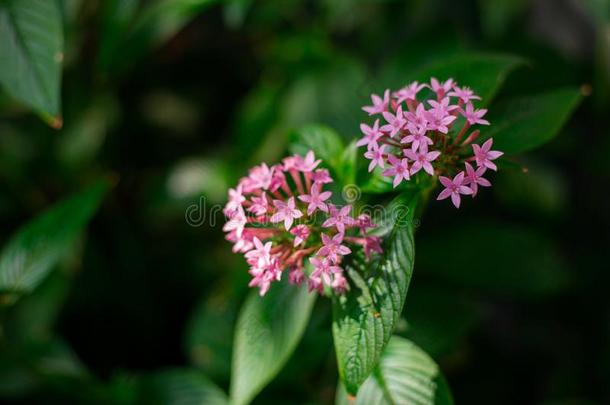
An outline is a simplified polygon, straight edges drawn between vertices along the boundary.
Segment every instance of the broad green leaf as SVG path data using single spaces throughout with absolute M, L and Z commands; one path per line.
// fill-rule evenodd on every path
M 458 285 L 492 292 L 513 298 L 531 298 L 553 294 L 564 288 L 569 280 L 562 254 L 550 236 L 539 230 L 520 225 L 493 221 L 470 221 L 447 222 L 445 231 L 427 237 L 422 235 L 418 244 L 418 266 L 420 272 L 431 274 Z
M 392 88 L 403 86 L 412 81 L 428 82 L 432 76 L 442 80 L 452 78 L 457 81 L 459 85 L 471 87 L 482 99 L 480 105 L 486 105 L 491 101 L 502 85 L 509 74 L 525 62 L 521 59 L 514 56 L 499 54 L 473 53 L 460 53 L 434 60 L 405 72 L 401 82 L 392 81 L 385 85 Z
M 308 293 L 306 288 L 293 286 L 285 280 L 280 283 L 276 283 L 264 297 L 260 297 L 257 291 L 251 291 L 242 308 L 237 321 L 233 350 L 232 373 L 230 394 L 233 405 L 243 405 L 248 403 L 272 380 L 281 369 L 294 351 L 307 325 L 316 296 L 315 294 Z
M 385 349 L 378 366 L 373 373 L 364 383 L 358 392 L 355 398 L 349 398 L 344 388 L 339 384 L 336 399 L 336 405 L 395 405 L 402 404 L 425 405 L 452 405 L 453 401 L 447 384 L 434 360 L 420 348 L 407 339 L 393 336 Z
M 59 271 L 50 274 L 33 293 L 27 295 L 22 298 L 18 305 L 12 306 L 7 312 L 3 327 L 5 338 L 18 342 L 45 341 L 52 337 L 54 325 L 69 291 L 69 281 L 66 275 Z
M 44 0 L 6 0 L 0 2 L 0 82 L 9 94 L 37 111 L 52 126 L 58 128 L 62 125 L 60 98 L 61 68 L 63 57 L 63 33 L 61 12 L 58 1 Z
M 345 263 L 351 284 L 351 290 L 343 296 L 336 297 L 333 303 L 333 334 L 339 374 L 349 393 L 354 394 L 376 366 L 383 350 L 391 335 L 402 311 L 413 269 L 414 257 L 413 226 L 412 222 L 415 200 L 412 196 L 401 196 L 403 206 L 407 209 L 407 215 L 396 221 L 384 247 L 385 252 L 375 269 L 354 258 L 351 263 Z
M 316 158 L 323 160 L 324 164 L 338 172 L 343 159 L 344 147 L 343 142 L 337 133 L 329 127 L 322 125 L 308 125 L 292 132 L 289 135 L 291 143 L 290 148 L 291 152 L 302 155 L 304 155 L 310 150 L 314 151 Z
M 109 185 L 106 181 L 100 181 L 86 189 L 56 204 L 18 230 L 5 246 L 0 255 L 0 291 L 18 294 L 32 291 L 44 278 L 55 265 L 73 245 L 76 239 L 98 208 Z
M 570 88 L 564 88 L 537 95 L 520 97 L 504 101 L 492 106 L 487 117 L 492 124 L 482 133 L 487 138 L 494 137 L 494 148 L 510 154 L 525 152 L 540 146 L 554 137 L 564 125 L 582 99 L 578 89 Z
M 144 377 L 140 385 L 141 396 L 140 397 L 141 403 L 165 405 L 228 405 L 228 400 L 226 394 L 203 374 L 200 370 L 186 369 L 171 369 L 163 371 Z
M 184 345 L 191 362 L 198 368 L 205 372 L 209 377 L 219 380 L 226 380 L 230 378 L 231 355 L 235 321 L 238 313 L 240 300 L 247 292 L 246 280 L 250 277 L 240 266 L 239 271 L 232 272 L 233 276 L 225 279 L 206 296 L 194 311 L 187 325 L 185 334 Z

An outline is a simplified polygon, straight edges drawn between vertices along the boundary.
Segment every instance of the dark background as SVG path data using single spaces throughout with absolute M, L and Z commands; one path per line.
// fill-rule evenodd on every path
M 358 123 L 367 118 L 360 110 L 371 92 L 379 93 L 389 65 L 407 73 L 428 60 L 464 52 L 507 53 L 523 57 L 528 63 L 509 74 L 498 98 L 547 90 L 566 85 L 579 86 L 586 98 L 554 141 L 515 160 L 528 171 L 507 168 L 491 179 L 495 186 L 458 211 L 448 204 L 431 202 L 418 228 L 416 266 L 399 333 L 412 338 L 440 363 L 458 404 L 610 404 L 610 307 L 608 296 L 610 149 L 610 7 L 607 1 L 530 0 L 430 1 L 354 0 L 236 1 L 186 9 L 190 17 L 158 43 L 125 32 L 132 20 L 117 18 L 117 2 L 65 0 L 66 52 L 62 91 L 64 128 L 54 131 L 3 93 L 0 97 L 0 240 L 4 242 L 19 226 L 48 205 L 102 175 L 118 178 L 79 246 L 33 294 L 6 313 L 0 364 L 0 396 L 11 402 L 129 402 L 138 397 L 140 376 L 168 367 L 198 367 L 225 390 L 229 384 L 232 331 L 235 314 L 247 291 L 246 265 L 223 239 L 220 215 L 214 227 L 209 222 L 210 207 L 224 202 L 226 192 L 253 163 L 278 161 L 286 151 L 288 131 L 306 123 L 325 123 L 350 140 L 358 135 Z M 279 377 L 254 402 L 258 404 L 333 403 L 337 377 L 330 327 L 330 302 L 318 300 L 304 339 Z M 188 206 L 203 203 L 204 223 L 193 227 L 184 219 Z M 62 367 L 39 368 L 50 352 Z M 151 2 L 140 2 L 135 17 Z

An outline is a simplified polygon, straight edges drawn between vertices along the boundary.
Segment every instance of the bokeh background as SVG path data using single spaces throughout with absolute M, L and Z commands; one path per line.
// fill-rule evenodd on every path
M 491 178 L 495 186 L 457 212 L 450 204 L 431 202 L 416 233 L 416 269 L 398 333 L 413 339 L 440 363 L 458 404 L 610 404 L 609 197 L 610 177 L 610 4 L 604 0 L 369 0 L 211 1 L 63 0 L 65 49 L 62 91 L 63 129 L 54 130 L 4 92 L 0 92 L 0 241 L 6 242 L 15 230 L 50 204 L 103 176 L 115 182 L 83 238 L 34 292 L 0 311 L 0 397 L 9 403 L 161 403 L 154 376 L 161 370 L 177 368 L 199 370 L 226 391 L 229 383 L 232 334 L 236 313 L 247 291 L 246 265 L 223 239 L 221 215 L 210 216 L 210 208 L 225 201 L 226 190 L 254 163 L 278 161 L 286 152 L 290 131 L 310 122 L 329 125 L 348 141 L 356 137 L 370 93 L 412 80 L 410 74 L 428 63 L 473 52 L 514 55 L 524 60 L 509 71 L 497 99 L 543 91 L 567 85 L 579 87 L 584 99 L 559 135 L 548 145 L 514 159 L 516 164 Z M 329 300 L 318 300 L 305 336 L 287 366 L 253 403 L 258 404 L 332 404 L 337 381 Z M 188 211 L 206 215 L 194 221 L 184 218 Z

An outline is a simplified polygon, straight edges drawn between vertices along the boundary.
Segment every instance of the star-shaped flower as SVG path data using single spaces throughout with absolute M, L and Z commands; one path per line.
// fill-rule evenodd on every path
M 364 137 L 357 141 L 356 146 L 360 147 L 366 145 L 369 150 L 373 147 L 378 145 L 378 140 L 384 135 L 379 129 L 379 119 L 376 119 L 374 123 L 373 128 L 363 123 L 360 126 L 361 131 L 364 133 Z
M 382 145 L 380 146 L 376 146 L 369 150 L 363 155 L 367 158 L 372 160 L 371 161 L 368 167 L 369 172 L 373 171 L 376 166 L 379 166 L 380 168 L 384 168 L 384 150 L 386 145 Z
M 277 210 L 277 212 L 271 217 L 270 221 L 273 223 L 277 223 L 281 221 L 284 221 L 285 230 L 289 230 L 293 223 L 293 220 L 300 218 L 303 214 L 300 210 L 296 209 L 294 197 L 290 197 L 287 203 L 283 201 L 279 200 L 274 200 L 273 203 Z
M 323 245 L 320 249 L 317 254 L 320 256 L 325 257 L 334 263 L 338 263 L 341 260 L 339 256 L 344 256 L 351 253 L 351 249 L 341 244 L 343 240 L 343 233 L 338 233 L 334 236 L 332 238 L 325 233 L 321 233 L 321 236 Z
M 430 89 L 435 92 L 438 98 L 443 98 L 447 92 L 451 90 L 455 84 L 454 80 L 450 78 L 444 82 L 439 82 L 439 80 L 433 77 L 431 78 Z
M 352 207 L 351 205 L 347 205 L 339 209 L 335 205 L 329 204 L 330 212 L 330 217 L 321 225 L 326 228 L 335 226 L 337 230 L 341 233 L 345 233 L 345 228 L 353 226 L 357 224 L 357 222 L 350 214 Z
M 479 167 L 475 170 L 468 162 L 465 162 L 466 171 L 466 175 L 465 179 L 464 184 L 468 185 L 473 191 L 472 196 L 476 196 L 478 190 L 478 186 L 489 187 L 492 185 L 486 178 L 480 177 L 486 172 L 486 167 L 484 166 Z
M 456 85 L 451 92 L 448 93 L 448 96 L 453 96 L 458 98 L 463 103 L 467 103 L 471 100 L 481 100 L 481 97 L 477 96 L 470 88 L 465 86 L 460 88 Z
M 316 209 L 320 209 L 321 211 L 328 212 L 328 208 L 325 202 L 333 194 L 329 191 L 325 191 L 320 193 L 321 189 L 321 184 L 317 183 L 314 183 L 309 194 L 302 195 L 298 196 L 299 200 L 308 203 L 307 214 L 310 216 Z
M 389 112 L 383 112 L 383 118 L 389 123 L 382 126 L 381 131 L 389 133 L 389 137 L 394 137 L 397 133 L 401 131 L 406 122 L 402 108 L 400 105 L 396 111 L 395 115 Z
M 417 93 L 423 88 L 427 86 L 424 84 L 420 84 L 416 81 L 393 93 L 393 96 L 398 100 L 396 100 L 399 104 L 405 101 L 411 101 L 416 100 Z
M 309 227 L 303 224 L 301 224 L 296 226 L 290 230 L 290 233 L 295 236 L 294 242 L 294 246 L 297 246 L 307 240 L 310 234 L 310 230 Z
M 413 125 L 409 123 L 407 126 L 409 133 L 410 134 L 402 138 L 401 143 L 411 143 L 411 147 L 413 151 L 415 151 L 423 146 L 433 145 L 433 142 L 430 138 L 426 136 L 427 132 L 427 127 L 418 125 Z
M 469 102 L 466 106 L 465 110 L 460 109 L 461 114 L 466 118 L 467 122 L 471 125 L 477 124 L 486 125 L 490 125 L 489 121 L 482 119 L 483 116 L 487 113 L 487 109 L 481 109 L 475 110 L 473 104 Z
M 388 162 L 391 166 L 383 172 L 383 175 L 389 177 L 394 176 L 393 185 L 394 188 L 398 186 L 403 179 L 408 180 L 410 179 L 409 167 L 408 166 L 408 159 L 400 159 L 395 156 L 390 154 L 388 157 Z
M 472 146 L 475 157 L 476 162 L 479 167 L 483 166 L 492 170 L 497 171 L 497 166 L 491 161 L 498 158 L 504 154 L 503 152 L 499 151 L 494 151 L 490 150 L 494 140 L 490 138 L 481 146 L 474 144 Z
M 411 164 L 410 174 L 413 175 L 422 169 L 430 175 L 434 175 L 434 169 L 431 163 L 433 161 L 439 157 L 441 153 L 437 151 L 428 152 L 427 146 L 424 143 L 418 151 L 414 151 L 409 149 L 403 151 L 405 156 L 413 161 L 412 166 Z
M 374 105 L 370 106 L 366 106 L 361 108 L 370 115 L 378 114 L 388 110 L 387 109 L 389 104 L 390 96 L 390 90 L 386 89 L 383 96 L 383 99 L 379 96 L 375 94 L 371 95 L 371 99 Z
M 472 189 L 464 185 L 464 172 L 462 171 L 456 175 L 453 179 L 443 176 L 439 176 L 440 183 L 446 188 L 438 195 L 437 200 L 442 200 L 451 197 L 452 202 L 456 208 L 459 208 L 461 200 L 460 195 L 470 195 L 474 192 Z

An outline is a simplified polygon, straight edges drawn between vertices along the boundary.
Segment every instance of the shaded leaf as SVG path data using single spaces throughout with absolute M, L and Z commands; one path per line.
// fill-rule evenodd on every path
M 228 400 L 226 394 L 203 374 L 200 370 L 186 369 L 171 369 L 163 371 L 144 377 L 139 388 L 141 392 L 141 403 L 151 404 L 184 405 L 228 405 Z
M 494 148 L 509 153 L 521 153 L 535 148 L 547 142 L 555 136 L 564 125 L 580 102 L 582 98 L 578 90 L 570 87 L 532 96 L 519 97 L 501 102 L 491 108 L 487 117 L 491 123 L 490 127 L 482 134 L 487 138 L 494 137 Z
M 481 105 L 486 105 L 491 101 L 502 85 L 509 74 L 518 67 L 524 64 L 524 60 L 510 55 L 478 53 L 461 53 L 436 59 L 420 66 L 415 67 L 410 71 L 405 71 L 401 83 L 392 80 L 385 85 L 392 88 L 403 86 L 412 81 L 428 82 L 432 76 L 444 81 L 449 78 L 455 79 L 459 85 L 471 87 L 482 98 Z
M 40 113 L 51 126 L 59 128 L 62 124 L 60 102 L 61 64 L 63 57 L 63 33 L 61 12 L 58 1 L 38 0 L 7 0 L 0 3 L 0 59 L 2 66 L 0 70 L 0 82 L 11 95 Z
M 17 232 L 5 246 L 0 256 L 0 290 L 17 294 L 32 291 L 71 247 L 99 206 L 109 184 L 105 181 L 100 181 L 86 189 L 56 204 L 21 228 Z
M 230 391 L 232 403 L 236 405 L 248 404 L 279 372 L 291 355 L 299 341 L 307 325 L 316 296 L 307 292 L 307 288 L 294 286 L 285 280 L 272 286 L 270 290 L 264 297 L 260 297 L 257 291 L 251 291 L 242 308 L 237 321 L 233 352 L 231 387 Z
M 317 158 L 323 160 L 324 164 L 338 172 L 343 160 L 344 146 L 343 142 L 337 133 L 329 127 L 322 125 L 309 125 L 291 132 L 289 136 L 291 141 L 290 148 L 291 152 L 300 155 L 305 155 L 309 150 L 313 150 Z
M 345 265 L 351 281 L 351 291 L 344 296 L 336 297 L 333 303 L 333 331 L 339 374 L 349 393 L 354 394 L 376 366 L 380 356 L 392 333 L 402 311 L 412 273 L 414 257 L 413 226 L 412 222 L 415 203 L 413 196 L 400 196 L 399 200 L 403 206 L 408 208 L 406 218 L 394 221 L 393 229 L 387 240 L 383 256 L 376 269 L 366 268 L 371 267 L 356 259 Z
M 403 338 L 393 336 L 387 346 L 374 373 L 364 383 L 358 392 L 355 398 L 349 399 L 345 390 L 340 384 L 337 393 L 336 404 L 367 405 L 374 404 L 383 405 L 412 404 L 449 405 L 453 403 L 449 389 L 445 380 L 441 374 L 438 365 L 421 349 L 412 342 Z

